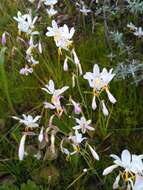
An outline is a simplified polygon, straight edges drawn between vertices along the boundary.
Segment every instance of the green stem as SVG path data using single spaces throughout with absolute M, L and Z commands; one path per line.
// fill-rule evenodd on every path
M 78 89 L 80 95 L 85 108 L 86 108 L 87 113 L 88 117 L 89 118 L 90 118 L 90 114 L 89 113 L 88 108 L 84 99 L 84 97 L 81 90 L 79 83 L 78 77 L 78 73 L 76 76 L 77 81 L 77 85 Z
M 14 113 L 15 114 L 16 113 L 13 107 L 13 106 L 10 96 L 8 86 L 8 82 L 4 66 L 4 62 L 5 62 L 4 56 L 6 49 L 6 47 L 4 47 L 1 49 L 0 56 L 0 69 L 1 75 L 2 79 L 1 77 L 3 85 L 3 90 L 5 94 L 9 107 L 13 114 Z

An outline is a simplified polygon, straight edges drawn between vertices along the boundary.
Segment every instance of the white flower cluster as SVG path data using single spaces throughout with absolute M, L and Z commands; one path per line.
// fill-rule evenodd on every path
M 131 154 L 130 153 L 128 150 L 124 150 L 121 155 L 121 157 L 120 159 L 117 155 L 113 154 L 109 155 L 114 159 L 114 165 L 112 165 L 108 167 L 103 171 L 103 175 L 107 175 L 112 172 L 112 171 L 118 167 L 122 168 L 119 173 L 115 180 L 114 184 L 113 185 L 113 189 L 117 189 L 119 188 L 119 184 L 121 177 L 126 184 L 127 185 L 127 189 L 131 190 L 142 190 L 143 188 L 143 176 L 142 178 L 143 172 L 143 155 L 139 155 Z
M 102 72 L 101 73 L 99 67 L 96 63 L 93 68 L 93 73 L 90 72 L 86 72 L 86 73 L 83 77 L 88 80 L 89 84 L 89 85 L 93 90 L 92 108 L 94 111 L 97 107 L 96 100 L 97 98 L 100 102 L 102 107 L 103 114 L 106 116 L 108 116 L 109 113 L 104 102 L 104 100 L 100 100 L 100 94 L 105 90 L 109 99 L 109 100 L 112 104 L 116 103 L 116 100 L 112 94 L 110 93 L 109 88 L 109 84 L 112 79 L 116 75 L 112 73 L 112 70 L 114 69 L 110 69 L 109 73 L 106 68 L 103 68 Z
M 85 16 L 87 16 L 89 12 L 90 13 L 91 13 L 91 9 L 88 8 L 83 1 L 78 2 L 80 3 L 76 2 L 77 7 L 78 7 L 80 12 Z
M 33 66 L 39 63 L 34 57 L 33 53 L 36 48 L 38 47 L 39 53 L 42 53 L 42 48 L 40 40 L 38 43 L 34 44 L 34 40 L 33 39 L 35 35 L 39 35 L 39 33 L 38 31 L 34 31 L 35 27 L 35 24 L 38 18 L 37 16 L 33 18 L 32 17 L 31 13 L 22 15 L 23 14 L 19 11 L 18 10 L 17 17 L 14 17 L 14 20 L 16 20 L 18 24 L 19 35 L 21 35 L 22 32 L 26 34 L 26 37 L 27 35 L 29 39 L 28 44 L 28 49 L 26 51 L 26 60 L 31 64 L 29 68 L 29 66 L 28 65 L 24 65 L 26 66 L 20 70 L 20 74 L 23 75 L 27 75 L 32 73 L 33 72 L 33 68 L 31 66 Z
M 87 117 L 82 108 L 82 104 L 69 97 L 68 104 L 65 104 L 66 99 L 63 94 L 69 90 L 70 86 L 64 86 L 56 89 L 54 80 L 50 79 L 48 83 L 41 89 L 48 94 L 46 101 L 44 101 L 44 108 L 51 113 L 48 126 L 40 126 L 40 119 L 42 119 L 42 115 L 38 115 L 34 118 L 30 115 L 23 114 L 23 119 L 15 116 L 12 117 L 20 122 L 19 123 L 25 126 L 25 130 L 20 141 L 18 153 L 19 159 L 23 160 L 25 155 L 27 155 L 25 148 L 25 144 L 27 136 L 38 136 L 38 144 L 43 143 L 50 153 L 56 157 L 57 145 L 56 140 L 56 135 L 58 132 L 62 132 L 62 139 L 58 138 L 60 148 L 61 152 L 66 155 L 68 160 L 72 155 L 82 153 L 83 148 L 86 152 L 88 147 L 88 149 L 95 160 L 99 160 L 99 156 L 95 149 L 89 143 L 89 139 L 90 133 L 95 133 L 95 127 L 92 123 L 91 119 Z M 113 189 L 119 189 L 121 178 L 126 185 L 128 190 L 143 190 L 143 177 L 142 179 L 143 171 L 143 155 L 131 155 L 128 150 L 124 150 L 120 158 L 114 154 L 110 155 L 114 160 L 114 165 L 110 166 L 103 171 L 104 176 L 110 173 L 119 166 L 121 169 L 113 185 Z M 77 73 L 71 72 L 75 78 L 81 77 L 83 73 L 79 59 L 73 45 L 73 38 L 75 31 L 74 27 L 69 28 L 66 24 L 59 26 L 55 20 L 52 20 L 51 25 L 47 27 L 46 37 L 53 37 L 55 43 L 58 49 L 58 58 L 63 55 L 65 56 L 63 66 L 64 72 L 69 70 L 68 61 L 75 64 Z M 116 103 L 116 99 L 111 93 L 109 89 L 109 85 L 115 75 L 112 68 L 109 71 L 104 67 L 101 72 L 99 67 L 96 63 L 93 67 L 93 72 L 85 72 L 82 78 L 87 80 L 90 88 L 92 89 L 92 99 L 91 108 L 96 111 L 97 107 L 97 101 L 98 101 L 103 113 L 106 117 L 110 114 L 106 106 L 105 99 L 102 98 L 102 93 L 105 91 L 110 103 L 114 104 Z M 31 13 L 22 15 L 21 12 L 17 12 L 17 17 L 14 17 L 18 24 L 19 35 L 26 34 L 25 36 L 28 40 L 26 54 L 26 61 L 32 65 L 31 67 L 27 64 L 20 71 L 20 75 L 27 75 L 33 73 L 33 66 L 38 64 L 39 62 L 34 56 L 34 51 L 38 50 L 42 54 L 42 46 L 40 40 L 35 42 L 35 34 L 37 39 L 39 32 L 35 30 L 35 24 L 38 18 L 36 15 L 33 19 Z M 74 120 L 75 124 L 70 128 L 69 133 L 65 133 L 60 130 L 60 127 L 53 124 L 53 121 L 55 117 L 60 120 L 63 114 Z M 47 12 L 50 17 L 55 15 L 58 12 L 53 8 L 58 2 L 58 0 L 40 0 L 47 7 Z M 127 26 L 134 31 L 134 35 L 141 37 L 143 36 L 143 32 L 141 27 L 138 28 L 131 23 Z M 83 1 L 81 1 L 80 12 L 86 15 L 92 11 L 86 7 Z M 65 105 L 72 105 L 73 109 L 73 116 L 69 115 Z M 41 159 L 40 151 L 33 157 Z M 4 32 L 2 39 L 3 44 L 5 44 L 5 34 Z M 28 0 L 32 3 L 36 2 L 33 0 Z
M 46 10 L 48 14 L 50 18 L 51 17 L 57 14 L 57 10 L 54 9 L 54 4 L 55 6 L 58 2 L 58 0 L 44 0 L 44 4 L 50 8 L 47 8 Z
M 126 25 L 128 26 L 126 27 L 130 28 L 133 32 L 134 30 L 133 34 L 139 38 L 142 38 L 143 36 L 143 31 L 142 27 L 136 27 L 133 23 L 130 23 Z
M 72 40 L 73 36 L 75 32 L 75 30 L 73 26 L 70 30 L 66 24 L 65 23 L 62 27 L 58 27 L 57 22 L 54 20 L 52 20 L 52 27 L 47 27 L 48 31 L 46 34 L 49 37 L 53 37 L 57 47 L 58 47 L 59 57 L 62 53 L 62 49 L 67 51 L 71 53 L 71 56 L 66 56 L 63 67 L 64 71 L 67 71 L 68 69 L 68 63 L 67 65 L 68 60 L 72 61 L 77 67 L 79 70 L 80 75 L 82 74 L 82 70 L 80 62 L 76 53 L 73 47 L 72 49 L 71 49 L 73 41 Z
M 67 86 L 60 88 L 62 89 L 57 89 L 56 91 L 55 86 L 55 85 L 53 80 L 50 80 L 48 84 L 44 86 L 46 87 L 41 89 L 45 91 L 49 94 L 52 95 L 51 102 L 52 103 L 46 102 L 44 102 L 44 107 L 48 109 L 48 108 L 52 110 L 56 109 L 58 114 L 61 115 L 63 111 L 63 109 L 61 105 L 60 98 L 61 100 L 61 94 L 66 91 L 69 87 Z

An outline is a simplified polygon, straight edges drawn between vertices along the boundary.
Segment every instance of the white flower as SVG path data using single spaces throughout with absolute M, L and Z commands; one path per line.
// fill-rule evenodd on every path
M 126 171 L 130 171 L 131 167 L 131 155 L 129 151 L 128 150 L 124 150 L 121 155 L 121 159 L 117 156 L 113 154 L 109 155 L 116 160 L 113 161 L 114 163 L 115 164 L 118 166 L 123 167 Z
M 82 133 L 79 133 L 78 130 L 75 130 L 75 135 L 71 136 L 69 136 L 69 139 L 72 140 L 73 144 L 76 146 L 78 146 L 82 141 L 86 139 L 86 137 L 82 137 Z
M 112 80 L 115 75 L 116 74 L 112 74 L 112 70 L 114 69 L 111 69 L 110 68 L 109 73 L 106 68 L 103 68 L 102 72 L 100 74 L 100 70 L 98 65 L 96 63 L 93 68 L 93 73 L 89 72 L 86 72 L 84 76 L 83 77 L 83 78 L 88 80 L 90 87 L 94 89 L 94 90 L 98 92 L 104 87 L 108 86 L 109 82 Z
M 134 175 L 135 179 L 139 177 L 138 176 L 143 174 L 143 163 L 142 158 L 143 160 L 143 155 L 131 155 L 129 151 L 128 150 L 124 150 L 121 155 L 121 157 L 120 159 L 117 155 L 113 154 L 109 155 L 113 158 L 114 158 L 114 165 L 112 165 L 108 167 L 103 171 L 103 175 L 107 175 L 112 172 L 115 168 L 120 167 L 124 169 L 121 173 L 121 170 L 120 172 L 115 181 L 113 185 L 113 189 L 114 189 L 118 188 L 118 184 L 119 184 L 120 177 L 119 175 L 126 176 L 122 178 L 125 182 L 131 182 L 132 187 L 133 185 L 133 183 L 131 178 L 129 177 Z M 128 183 L 128 187 L 130 187 L 129 183 Z M 136 190 L 138 189 L 133 189 Z
M 75 102 L 74 100 L 70 98 L 70 100 L 72 104 L 74 107 L 74 113 L 76 114 L 80 114 L 82 110 L 81 109 L 80 104 Z
M 28 34 L 31 34 L 33 30 L 35 27 L 34 25 L 38 17 L 36 16 L 33 20 L 31 14 L 26 14 L 22 15 L 20 11 L 18 11 L 17 16 L 18 17 L 13 17 L 15 21 L 16 20 L 18 22 L 18 26 L 19 32 L 24 32 Z
M 102 72 L 101 73 L 101 79 L 103 83 L 103 86 L 108 86 L 108 85 L 111 81 L 115 75 L 115 74 L 112 73 L 113 69 L 111 68 L 109 71 L 109 73 L 106 68 L 103 68 Z
M 140 175 L 143 175 L 143 155 L 134 155 L 133 153 L 132 157 L 132 161 L 131 168 L 132 172 L 136 173 Z
M 51 102 L 51 103 L 46 102 L 44 103 L 45 107 L 45 108 L 56 109 L 58 110 L 56 111 L 60 114 L 61 114 L 63 110 L 61 106 L 60 100 L 61 96 L 59 96 L 69 88 L 68 86 L 65 86 L 60 89 L 55 89 L 55 85 L 53 80 L 50 80 L 48 84 L 44 86 L 47 88 L 43 88 L 41 89 L 45 91 L 49 94 L 52 95 Z
M 28 65 L 25 65 L 25 67 L 19 70 L 21 71 L 19 73 L 22 75 L 26 75 L 27 76 L 29 74 L 33 73 L 33 68 L 29 68 Z
M 25 147 L 24 149 L 25 145 L 26 135 L 23 135 L 20 141 L 19 149 L 18 152 L 19 160 L 23 160 L 25 152 Z
M 142 27 L 138 27 L 138 28 L 132 23 L 130 23 L 126 26 L 135 32 L 133 34 L 138 37 L 141 38 L 143 35 L 143 31 Z
M 48 102 L 44 102 L 44 106 L 47 110 L 48 108 L 52 110 L 56 109 L 56 106 L 55 105 Z
M 79 8 L 79 10 L 82 14 L 83 12 L 83 15 L 87 16 L 87 14 L 91 12 L 91 10 L 87 8 L 87 7 L 83 1 L 80 1 L 80 4 L 76 2 L 76 4 Z
M 116 101 L 115 97 L 110 93 L 109 88 L 108 86 L 111 81 L 115 75 L 112 72 L 113 69 L 111 69 L 110 68 L 109 73 L 106 68 L 103 68 L 102 72 L 101 73 L 99 67 L 96 63 L 93 68 L 93 73 L 91 72 L 86 72 L 83 78 L 88 80 L 89 84 L 90 87 L 93 88 L 93 94 L 92 105 L 92 109 L 95 110 L 97 106 L 96 101 L 96 97 L 99 97 L 101 92 L 105 90 L 107 94 L 109 101 L 114 104 Z M 105 116 L 107 116 L 109 114 L 104 102 L 105 101 L 101 101 L 102 110 Z
M 63 109 L 61 105 L 60 98 L 62 97 L 59 96 L 55 97 L 57 96 L 52 96 L 51 102 L 53 103 L 45 102 L 44 101 L 44 106 L 47 110 L 48 108 L 52 110 L 56 109 L 58 114 L 60 115 L 58 116 L 62 115 L 63 111 Z
M 62 27 L 58 27 L 58 26 L 55 20 L 53 20 L 52 23 L 52 27 L 47 27 L 48 31 L 46 34 L 48 37 L 54 37 L 54 42 L 55 40 L 56 45 L 58 48 L 62 48 L 66 50 L 68 50 L 70 45 L 72 44 L 72 41 L 71 40 L 73 36 L 75 31 L 74 28 L 71 28 L 70 31 L 68 27 L 65 23 Z
M 87 131 L 85 130 L 89 130 L 93 131 L 94 129 L 94 128 L 90 126 L 91 122 L 91 120 L 86 121 L 88 120 L 84 119 L 86 118 L 82 116 L 80 119 L 76 118 L 76 123 L 79 124 L 72 128 L 75 130 L 77 130 L 81 129 L 81 131 L 83 134 Z
M 143 37 L 143 31 L 142 27 L 141 27 L 137 28 L 137 29 L 134 33 L 134 35 L 140 38 Z
M 132 30 L 137 30 L 137 28 L 131 21 L 128 25 L 127 23 L 127 27 L 131 29 Z
M 95 89 L 97 92 L 100 91 L 103 86 L 103 84 L 100 73 L 99 67 L 96 63 L 93 68 L 93 73 L 89 72 L 86 72 L 84 76 L 83 77 L 83 78 L 88 80 L 89 84 L 90 87 Z
M 46 10 L 49 16 L 50 17 L 51 17 L 57 14 L 57 10 L 56 10 L 52 7 L 48 8 Z
M 132 185 L 132 190 L 143 190 L 143 177 L 142 177 L 138 175 L 136 177 L 135 183 L 136 184 Z
M 53 80 L 50 80 L 48 84 L 44 86 L 47 88 L 43 88 L 41 89 L 47 92 L 47 93 L 57 97 L 58 96 L 59 96 L 69 88 L 68 86 L 65 86 L 60 89 L 55 90 L 57 89 L 55 89 L 55 85 Z
M 46 34 L 48 37 L 54 37 L 54 40 L 57 41 L 61 38 L 60 31 L 58 26 L 55 20 L 52 20 L 52 27 L 47 27 L 48 31 Z
M 34 3 L 36 1 L 34 0 L 27 0 L 31 3 Z
M 110 156 L 116 160 L 113 161 L 114 163 L 115 164 L 107 168 L 103 171 L 103 175 L 106 175 L 110 173 L 116 168 L 120 166 L 121 167 L 125 169 L 126 171 L 130 171 L 131 169 L 131 155 L 129 151 L 128 150 L 124 150 L 121 155 L 121 160 L 117 155 L 111 154 Z
M 44 4 L 48 6 L 52 6 L 56 4 L 57 4 L 58 0 L 44 0 Z
M 34 118 L 30 115 L 27 115 L 27 116 L 24 114 L 22 115 L 24 119 L 19 118 L 15 116 L 11 117 L 17 120 L 19 120 L 20 123 L 25 125 L 26 127 L 31 128 L 36 128 L 40 125 L 36 122 L 42 117 L 40 116 L 39 115 Z
M 83 15 L 87 16 L 88 14 L 89 12 L 90 14 L 91 10 L 87 8 L 86 7 L 84 4 L 80 10 L 81 13 L 83 13 Z

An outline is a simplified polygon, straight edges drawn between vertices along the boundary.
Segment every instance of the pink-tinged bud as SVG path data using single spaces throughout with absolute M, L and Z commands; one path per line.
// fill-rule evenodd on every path
M 79 104 L 77 104 L 74 106 L 74 110 L 75 114 L 80 114 L 81 113 L 81 109 Z
M 106 92 L 111 103 L 115 104 L 116 103 L 116 99 L 115 98 L 110 92 L 107 88 L 106 91 Z
M 82 110 L 81 109 L 80 104 L 75 102 L 75 101 L 71 99 L 71 103 L 73 104 L 74 108 L 74 113 L 76 114 L 80 114 Z
M 102 100 L 102 109 L 104 116 L 108 116 L 109 114 L 108 110 L 104 102 L 104 100 Z
M 29 76 L 27 75 L 33 73 L 33 68 L 29 68 L 27 64 L 25 67 L 25 68 L 20 69 L 19 73 L 22 75 L 24 75 Z
M 97 107 L 96 100 L 95 101 L 95 96 L 93 96 L 92 103 L 92 108 L 94 111 Z
M 4 47 L 6 43 L 6 35 L 5 31 L 2 35 L 2 37 L 1 42 Z

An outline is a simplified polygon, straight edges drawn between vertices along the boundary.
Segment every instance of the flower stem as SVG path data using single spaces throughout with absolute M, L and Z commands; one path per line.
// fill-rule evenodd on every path
M 6 47 L 3 47 L 0 52 L 0 71 L 2 79 L 3 86 L 3 90 L 5 94 L 9 107 L 12 112 L 12 113 L 16 113 L 13 107 L 13 106 L 10 96 L 8 86 L 8 82 L 4 66 L 4 62 L 5 62 L 4 56 L 6 49 Z

